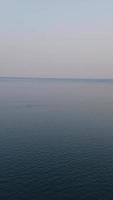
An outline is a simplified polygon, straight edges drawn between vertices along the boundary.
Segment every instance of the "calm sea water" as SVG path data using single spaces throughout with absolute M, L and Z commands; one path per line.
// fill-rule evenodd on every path
M 88 200 L 113 200 L 113 81 L 102 81 L 96 80 L 92 81 L 80 80 L 72 80 L 26 79 L 15 79 L 1 78 L 0 81 L 0 200 L 7 200 L 77 200 L 81 199 Z

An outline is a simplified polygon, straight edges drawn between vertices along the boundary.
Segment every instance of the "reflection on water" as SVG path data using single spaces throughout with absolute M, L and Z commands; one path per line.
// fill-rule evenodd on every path
M 103 199 L 108 200 L 113 198 L 112 186 L 113 182 L 113 81 L 85 80 L 66 80 L 44 79 L 2 79 L 0 81 L 0 199 L 22 199 L 26 200 L 30 199 L 70 199 L 88 199 Z

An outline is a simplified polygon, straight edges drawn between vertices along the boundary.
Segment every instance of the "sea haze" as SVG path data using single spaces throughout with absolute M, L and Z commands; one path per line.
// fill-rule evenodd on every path
M 113 80 L 90 80 L 46 79 L 0 78 L 0 200 L 7 200 L 77 200 L 81 199 L 88 200 L 113 200 Z

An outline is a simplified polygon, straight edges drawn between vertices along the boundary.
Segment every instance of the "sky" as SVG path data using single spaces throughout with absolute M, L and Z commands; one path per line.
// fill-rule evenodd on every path
M 113 0 L 40 0 L 1 0 L 0 3 L 0 76 L 36 77 L 69 78 L 113 78 Z

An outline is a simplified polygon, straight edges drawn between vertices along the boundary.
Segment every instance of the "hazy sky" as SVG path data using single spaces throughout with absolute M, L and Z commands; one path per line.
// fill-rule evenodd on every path
M 61 77 L 94 78 L 113 78 L 113 0 L 1 0 L 0 3 L 0 76 L 27 76 L 50 77 Z

